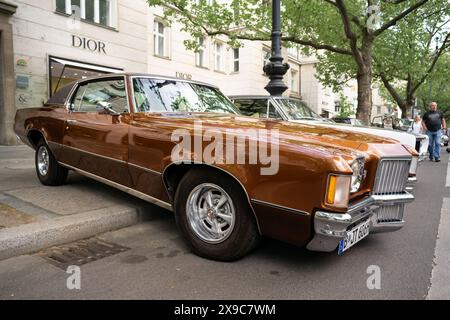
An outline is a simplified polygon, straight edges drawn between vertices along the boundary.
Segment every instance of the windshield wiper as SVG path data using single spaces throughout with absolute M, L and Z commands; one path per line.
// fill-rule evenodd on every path
M 299 117 L 301 118 L 297 118 L 297 120 L 322 120 L 320 119 L 319 119 L 311 117 Z

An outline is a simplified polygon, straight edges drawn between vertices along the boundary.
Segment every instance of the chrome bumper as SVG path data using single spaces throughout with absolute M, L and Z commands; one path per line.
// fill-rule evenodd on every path
M 418 180 L 417 177 L 409 177 L 408 180 L 406 188 L 406 191 L 411 192 L 413 192 L 415 188 L 416 184 Z
M 312 241 L 307 245 L 307 249 L 313 251 L 330 252 L 336 250 L 341 240 L 346 236 L 346 232 L 355 226 L 367 219 L 371 219 L 371 233 L 386 232 L 390 232 L 395 231 L 403 227 L 405 221 L 384 223 L 378 223 L 377 214 L 377 210 L 382 207 L 409 203 L 414 200 L 414 196 L 406 192 L 404 194 L 398 195 L 374 195 L 350 207 L 347 213 L 336 214 L 319 211 L 315 213 L 314 224 L 315 235 Z

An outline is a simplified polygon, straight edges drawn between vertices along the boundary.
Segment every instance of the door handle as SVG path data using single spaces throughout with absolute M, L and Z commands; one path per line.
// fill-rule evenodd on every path
M 77 120 L 67 120 L 66 130 L 70 130 L 70 125 L 76 124 L 77 122 Z

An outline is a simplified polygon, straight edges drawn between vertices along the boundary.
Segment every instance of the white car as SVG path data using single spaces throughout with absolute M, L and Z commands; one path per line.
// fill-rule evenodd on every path
M 340 124 L 319 116 L 306 105 L 303 101 L 294 98 L 266 96 L 259 96 L 231 96 L 230 98 L 244 115 L 266 119 L 271 118 L 294 122 L 307 123 L 315 122 L 313 124 L 331 127 L 338 127 L 352 132 L 367 133 L 393 139 L 398 141 L 404 145 L 414 149 L 416 148 L 416 142 L 420 142 L 420 147 L 419 156 L 414 159 L 410 169 L 410 184 L 409 189 L 412 190 L 415 182 L 417 181 L 416 175 L 418 164 L 427 157 L 429 138 L 425 135 L 416 135 L 405 132 L 364 126 L 355 126 L 348 124 Z

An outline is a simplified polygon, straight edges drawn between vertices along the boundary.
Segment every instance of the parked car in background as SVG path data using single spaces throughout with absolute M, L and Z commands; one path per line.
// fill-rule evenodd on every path
M 354 118 L 346 118 L 337 117 L 333 118 L 333 120 L 334 122 L 339 123 L 346 124 L 354 126 L 364 126 L 364 123 L 358 119 Z
M 22 141 L 34 149 L 37 176 L 44 185 L 56 186 L 64 184 L 70 169 L 175 212 L 176 224 L 194 252 L 206 258 L 225 261 L 235 260 L 247 254 L 256 246 L 261 236 L 267 236 L 316 251 L 332 251 L 338 249 L 341 254 L 367 236 L 369 232 L 385 232 L 399 230 L 404 224 L 404 206 L 415 199 L 406 189 L 414 152 L 394 140 L 312 123 L 292 123 L 260 117 L 242 116 L 237 108 L 215 87 L 202 83 L 157 76 L 134 74 L 116 74 L 96 78 L 81 80 L 55 94 L 44 106 L 16 111 L 15 132 Z M 237 164 L 227 158 L 229 154 L 216 151 L 217 161 L 211 163 L 203 159 L 210 146 L 211 134 L 226 134 L 227 141 L 242 141 L 247 130 L 270 130 L 271 141 L 278 134 L 280 142 L 272 145 L 272 152 L 278 147 L 277 171 L 269 175 L 261 175 L 267 164 L 241 163 Z M 249 135 L 243 145 L 266 144 L 269 135 Z M 184 131 L 183 142 L 194 148 L 184 146 L 180 149 L 179 133 Z M 244 159 L 248 158 L 252 150 L 244 147 Z M 180 158 L 174 160 L 174 153 Z
M 414 120 L 410 119 L 401 119 L 397 117 L 390 115 L 384 115 L 382 116 L 377 116 L 372 119 L 372 123 L 371 124 L 372 126 L 387 129 L 397 130 L 406 132 L 411 129 Z
M 424 136 L 417 137 L 409 133 L 384 129 L 375 128 L 364 126 L 355 126 L 345 123 L 337 123 L 321 117 L 308 107 L 306 103 L 296 98 L 278 97 L 259 95 L 242 95 L 238 96 L 231 96 L 230 98 L 244 115 L 260 118 L 278 119 L 292 122 L 308 124 L 315 124 L 321 126 L 325 126 L 353 132 L 371 134 L 394 139 L 414 150 L 418 140 L 421 144 L 420 155 L 415 157 L 411 165 L 408 189 L 412 191 L 417 180 L 417 168 L 420 161 L 427 157 L 428 143 L 428 137 Z
M 447 147 L 449 144 L 449 139 L 450 141 L 448 134 L 449 133 L 444 130 L 443 129 L 443 133 L 441 137 L 441 145 Z

